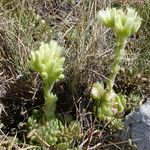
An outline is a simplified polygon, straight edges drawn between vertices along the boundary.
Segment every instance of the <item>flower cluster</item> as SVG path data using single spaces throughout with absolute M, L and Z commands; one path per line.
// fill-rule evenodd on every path
M 48 44 L 41 42 L 41 44 L 39 50 L 33 51 L 31 52 L 30 63 L 31 68 L 36 71 L 40 74 L 45 84 L 50 86 L 56 81 L 63 78 L 65 76 L 62 74 L 64 69 L 63 70 L 63 65 L 65 58 L 63 57 L 61 57 L 61 47 L 54 41 L 52 41 Z
M 131 8 L 128 7 L 126 11 L 121 10 L 123 9 L 109 8 L 105 9 L 107 10 L 102 10 L 98 12 L 98 14 L 97 18 L 106 26 L 110 28 L 118 35 L 125 37 L 129 36 L 134 33 L 138 30 L 141 24 L 141 20 L 142 20 L 140 16 L 138 16 L 137 11 L 136 13 L 135 9 Z

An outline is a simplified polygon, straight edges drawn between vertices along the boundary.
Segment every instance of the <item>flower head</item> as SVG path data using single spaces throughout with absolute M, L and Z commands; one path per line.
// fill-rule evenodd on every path
M 41 42 L 41 44 L 38 50 L 34 51 L 31 52 L 30 60 L 30 64 L 31 68 L 39 73 L 44 81 L 45 81 L 45 83 L 49 85 L 57 80 L 58 80 L 64 77 L 63 73 L 63 69 L 64 57 L 61 57 L 61 47 L 54 41 L 52 41 L 48 44 Z
M 115 25 L 114 30 L 116 33 L 117 34 L 123 36 L 127 36 L 125 37 L 129 36 L 134 33 L 137 32 L 137 31 L 139 28 L 141 24 L 141 20 L 142 20 L 140 16 L 138 16 L 137 11 L 136 13 L 135 9 L 129 8 L 127 8 L 127 11 L 122 13 L 118 13 L 121 11 L 118 10 L 118 11 L 117 15 L 118 14 L 115 19 Z
M 135 9 L 131 8 L 128 7 L 126 11 L 121 10 L 123 9 L 107 8 L 106 10 L 102 10 L 98 12 L 98 19 L 101 20 L 104 25 L 108 27 L 112 28 L 113 31 L 118 35 L 123 37 L 127 37 L 136 32 L 139 28 L 142 20 L 140 16 L 138 16 L 137 11 L 136 13 Z

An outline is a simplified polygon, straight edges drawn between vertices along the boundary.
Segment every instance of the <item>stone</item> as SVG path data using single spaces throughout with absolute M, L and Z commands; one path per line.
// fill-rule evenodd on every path
M 126 139 L 130 139 L 129 138 L 135 142 L 132 143 L 135 143 L 137 147 L 138 150 L 150 150 L 150 103 L 148 100 L 147 102 L 140 106 L 138 109 L 126 116 L 125 123 Z

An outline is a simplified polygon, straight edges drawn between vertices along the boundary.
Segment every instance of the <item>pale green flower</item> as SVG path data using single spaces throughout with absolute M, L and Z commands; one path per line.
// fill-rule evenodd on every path
M 128 7 L 127 10 L 127 17 L 129 17 L 136 18 L 138 15 L 136 11 L 135 10 L 135 9 Z
M 127 37 L 136 32 L 137 32 L 137 31 L 139 28 L 141 24 L 141 19 L 142 21 L 141 17 L 139 17 L 136 11 L 134 10 L 136 9 L 128 8 L 127 7 L 127 12 L 123 12 L 122 10 L 117 10 L 117 16 L 115 18 L 115 24 L 114 29 L 113 29 L 116 34 L 120 36 Z
M 97 18 L 101 21 L 102 21 L 103 24 L 108 27 L 112 28 L 114 25 L 115 18 L 114 20 L 116 13 L 116 8 L 112 8 L 112 9 L 107 8 L 106 10 L 100 10 L 98 13 Z
M 54 82 L 64 77 L 63 72 L 64 68 L 63 70 L 64 57 L 61 57 L 61 53 L 62 49 L 61 48 L 55 41 L 52 41 L 48 44 L 41 42 L 41 44 L 39 48 L 39 50 L 33 51 L 31 53 L 30 60 L 30 64 L 31 68 L 39 73 L 46 84 L 50 85 Z
M 128 7 L 126 11 L 121 10 L 123 9 L 109 8 L 105 9 L 107 10 L 102 10 L 98 12 L 98 14 L 97 18 L 106 26 L 112 28 L 113 31 L 118 35 L 123 37 L 127 37 L 136 32 L 139 28 L 142 20 L 140 16 L 138 16 L 137 11 L 136 13 L 135 9 L 131 8 Z

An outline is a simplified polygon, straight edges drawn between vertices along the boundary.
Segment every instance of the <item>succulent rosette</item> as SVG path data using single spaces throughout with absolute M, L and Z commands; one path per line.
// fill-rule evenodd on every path
M 94 112 L 97 116 L 99 120 L 110 120 L 114 119 L 115 116 L 121 114 L 124 110 L 125 105 L 126 107 L 126 101 L 123 95 L 119 94 L 118 95 L 114 92 L 113 91 L 109 97 L 108 99 L 107 96 L 107 90 L 105 90 L 101 83 L 97 82 L 95 83 L 94 83 L 91 91 L 91 95 L 95 103 Z

